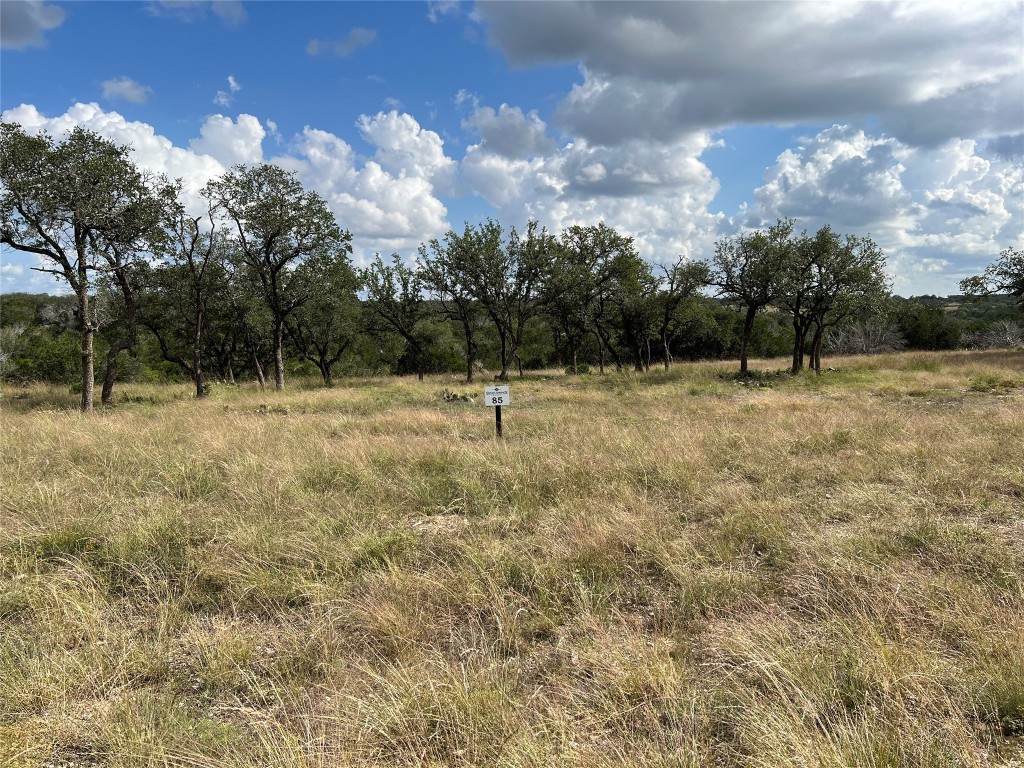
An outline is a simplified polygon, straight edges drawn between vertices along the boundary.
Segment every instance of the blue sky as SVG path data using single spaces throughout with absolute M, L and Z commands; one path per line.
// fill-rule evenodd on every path
M 412 258 L 419 243 L 489 215 L 519 228 L 532 216 L 553 230 L 602 220 L 635 238 L 642 255 L 654 261 L 710 257 L 715 240 L 789 215 L 811 230 L 828 223 L 841 232 L 872 235 L 886 250 L 897 293 L 953 293 L 960 278 L 979 270 L 1007 246 L 1021 247 L 1024 227 L 1024 4 L 992 2 L 965 9 L 954 3 L 620 3 L 54 2 L 3 0 L 0 110 L 28 130 L 60 133 L 80 124 L 134 148 L 138 164 L 182 178 L 196 207 L 202 184 L 236 162 L 283 164 L 326 198 L 341 225 L 353 231 L 357 262 L 394 250 Z M 34 259 L 5 250 L 0 256 L 0 290 L 53 290 L 52 282 L 31 271 Z

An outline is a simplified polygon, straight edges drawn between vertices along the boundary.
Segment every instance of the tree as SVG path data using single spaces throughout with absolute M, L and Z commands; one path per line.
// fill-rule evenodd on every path
M 493 323 L 500 342 L 500 372 L 495 378 L 506 382 L 510 363 L 518 357 L 527 321 L 539 314 L 541 307 L 537 300 L 543 276 L 552 256 L 554 240 L 532 220 L 522 237 L 513 227 L 505 241 L 501 225 L 491 219 L 475 228 L 467 226 L 461 239 L 458 264 L 460 271 L 459 279 Z
M 113 325 L 110 321 L 115 319 L 118 332 L 109 347 L 106 355 L 100 403 L 107 405 L 113 404 L 113 386 L 117 376 L 118 360 L 122 352 L 132 350 L 138 343 L 138 294 L 141 288 L 140 282 L 148 264 L 141 256 L 143 249 L 148 255 L 162 247 L 164 232 L 161 225 L 165 211 L 178 206 L 179 186 L 168 184 L 162 176 L 143 174 L 149 194 L 140 195 L 131 218 L 124 221 L 124 230 L 115 237 L 102 233 L 94 238 L 95 246 L 105 262 L 100 277 L 100 288 L 108 298 L 108 307 L 116 308 L 116 314 L 111 313 L 107 321 L 108 329 Z M 131 228 L 135 228 L 134 240 Z
M 155 225 L 160 205 L 154 189 L 154 179 L 145 177 L 129 159 L 129 150 L 86 130 L 75 127 L 62 143 L 45 134 L 30 136 L 14 123 L 1 123 L 0 132 L 0 244 L 41 257 L 42 265 L 33 269 L 54 275 L 69 284 L 77 299 L 77 321 L 81 342 L 81 410 L 92 411 L 94 386 L 94 338 L 100 320 L 90 302 L 96 273 L 106 271 L 118 285 L 127 285 L 127 270 L 133 255 L 147 247 L 147 239 Z
M 563 230 L 552 252 L 544 277 L 540 301 L 544 311 L 551 320 L 568 348 L 570 369 L 577 372 L 579 351 L 589 333 L 594 332 L 603 353 L 604 345 L 597 328 L 597 318 L 609 283 L 615 276 L 611 267 L 624 252 L 632 250 L 632 240 L 619 234 L 602 222 L 595 226 L 575 225 Z
M 1008 247 L 1001 252 L 997 261 L 987 267 L 981 275 L 976 275 L 961 281 L 960 288 L 966 295 L 977 296 L 984 296 L 996 294 L 1009 294 L 1017 299 L 1018 308 L 1024 311 L 1024 250 Z
M 367 308 L 369 312 L 402 337 L 414 353 L 416 370 L 420 381 L 424 378 L 426 359 L 426 348 L 429 342 L 429 336 L 423 328 L 423 322 L 428 318 L 429 308 L 423 295 L 423 284 L 420 272 L 403 264 L 400 255 L 396 253 L 391 256 L 391 264 L 385 264 L 378 253 L 371 265 L 360 272 L 360 278 L 367 291 Z
M 443 242 L 434 239 L 419 248 L 419 268 L 423 284 L 436 298 L 446 319 L 461 325 L 465 346 L 467 383 L 473 382 L 474 364 L 479 349 L 476 341 L 482 307 L 476 296 L 471 278 L 474 267 L 473 261 L 482 243 L 479 234 L 467 225 L 462 236 L 450 231 L 446 234 Z
M 204 193 L 235 227 L 241 260 L 261 287 L 262 298 L 271 314 L 273 327 L 273 350 L 276 389 L 284 389 L 284 343 L 285 325 L 289 316 L 311 297 L 315 287 L 297 267 L 307 258 L 334 253 L 351 253 L 351 233 L 340 229 L 325 202 L 315 191 L 305 191 L 294 174 L 271 164 L 262 164 L 254 167 L 238 166 L 205 187 Z
M 658 334 L 662 343 L 664 369 L 669 371 L 672 360 L 670 345 L 670 331 L 682 303 L 696 295 L 699 289 L 708 283 L 710 272 L 708 265 L 702 262 L 689 262 L 681 256 L 671 265 L 657 265 L 660 273 L 657 277 L 659 291 L 655 298 L 659 327 Z
M 157 339 L 163 358 L 178 365 L 194 383 L 197 399 L 206 395 L 206 373 L 203 361 L 203 351 L 214 315 L 219 309 L 223 314 L 228 275 L 225 266 L 231 244 L 217 226 L 211 210 L 206 217 L 191 217 L 179 203 L 167 207 L 164 218 L 165 236 L 158 254 L 165 260 L 156 269 L 148 270 L 140 322 L 151 331 Z
M 740 374 L 746 374 L 748 369 L 748 349 L 757 313 L 777 300 L 779 290 L 778 275 L 789 256 L 789 243 L 793 225 L 792 220 L 780 221 L 766 231 L 759 231 L 717 241 L 713 260 L 710 284 L 718 287 L 720 295 L 744 308 L 744 313 L 740 351 Z
M 806 342 L 806 338 L 811 326 L 809 295 L 813 288 L 814 266 L 822 249 L 828 247 L 830 229 L 826 226 L 821 229 L 815 237 L 808 237 L 806 231 L 794 239 L 791 234 L 789 244 L 777 278 L 778 306 L 790 313 L 794 334 L 791 367 L 791 373 L 795 374 L 803 370 Z M 792 220 L 786 220 L 787 225 L 794 227 Z
M 651 359 L 651 339 L 655 333 L 657 309 L 655 303 L 658 282 L 652 272 L 651 266 L 637 254 L 629 237 L 628 247 L 619 251 L 608 266 L 611 276 L 604 289 L 605 307 L 612 308 L 612 323 L 618 342 L 629 353 L 636 371 L 649 370 Z M 597 324 L 605 339 L 610 341 L 611 335 L 609 325 L 601 322 L 603 317 L 599 316 Z M 615 352 L 617 365 L 619 360 Z
M 959 321 L 949 315 L 940 306 L 930 306 L 916 299 L 899 300 L 897 304 L 896 317 L 901 333 L 904 337 L 909 348 L 928 350 L 955 349 L 959 344 L 963 330 Z
M 890 293 L 888 279 L 885 274 L 885 256 L 871 238 L 848 235 L 842 238 L 827 228 L 820 230 L 811 277 L 811 287 L 808 297 L 808 316 L 814 332 L 811 347 L 811 364 L 816 373 L 820 374 L 821 364 L 820 357 L 825 333 L 828 328 L 837 326 L 854 316 L 870 314 Z
M 336 252 L 307 260 L 299 268 L 303 273 L 300 277 L 316 287 L 309 300 L 300 306 L 287 321 L 288 335 L 299 355 L 316 366 L 326 387 L 333 386 L 332 368 L 338 363 L 357 335 L 360 315 L 360 306 L 356 293 L 362 286 L 346 254 Z

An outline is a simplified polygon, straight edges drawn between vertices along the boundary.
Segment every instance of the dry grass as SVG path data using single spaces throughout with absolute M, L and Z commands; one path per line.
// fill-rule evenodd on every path
M 819 378 L 766 375 L 742 385 L 725 375 L 732 365 L 680 365 L 668 373 L 514 379 L 504 442 L 494 442 L 491 412 L 477 403 L 443 402 L 440 390 L 476 391 L 453 380 L 350 382 L 330 391 L 298 388 L 284 395 L 223 388 L 201 404 L 187 400 L 187 389 L 124 387 L 119 407 L 87 417 L 73 411 L 73 396 L 41 388 L 5 392 L 0 427 L 0 764 L 14 766 L 836 766 L 987 766 L 1020 764 L 1024 715 L 1024 354 L 1004 353 L 902 354 L 832 361 L 838 369 Z

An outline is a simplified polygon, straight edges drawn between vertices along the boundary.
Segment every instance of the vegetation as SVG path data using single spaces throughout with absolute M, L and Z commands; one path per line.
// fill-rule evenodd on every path
M 968 278 L 961 282 L 961 290 L 970 295 L 1008 294 L 1015 298 L 1019 307 L 1024 308 L 1024 249 L 1006 248 L 1000 254 L 997 260 L 986 268 L 983 274 Z
M 5 389 L 0 425 L 0 763 L 6 766 L 678 766 L 997 766 L 1019 761 L 1024 728 L 1024 568 L 1020 512 L 1024 488 L 1024 352 L 913 352 L 833 359 L 834 372 L 790 376 L 788 359 L 750 362 L 751 378 L 736 379 L 732 363 L 680 363 L 667 370 L 586 376 L 534 373 L 515 383 L 502 443 L 495 442 L 490 411 L 451 394 L 478 394 L 449 376 L 340 381 L 330 390 L 296 378 L 286 394 L 214 384 L 208 396 L 195 401 L 192 385 L 125 384 L 118 407 L 83 416 L 65 389 L 32 385 Z
M 1 123 L 0 134 L 0 244 L 39 256 L 44 266 L 37 268 L 66 282 L 77 298 L 76 326 L 81 338 L 81 409 L 87 411 L 93 409 L 94 365 L 94 338 L 100 322 L 92 297 L 98 272 L 104 274 L 109 285 L 122 294 L 126 333 L 109 346 L 102 401 L 109 402 L 118 354 L 134 345 L 136 336 L 134 291 L 131 274 L 135 257 L 142 251 L 152 248 L 162 205 L 173 193 L 164 180 L 141 173 L 128 158 L 128 150 L 78 127 L 60 144 L 47 135 L 29 136 L 13 124 Z
M 179 186 L 137 170 L 127 149 L 80 128 L 61 141 L 4 123 L 0 135 L 0 243 L 42 258 L 41 271 L 53 274 L 75 293 L 74 307 L 56 301 L 40 315 L 18 297 L 5 297 L 0 336 L 0 375 L 9 380 L 67 381 L 72 343 L 79 345 L 77 385 L 83 411 L 92 409 L 95 353 L 104 357 L 102 403 L 111 406 L 116 379 L 188 377 L 201 399 L 212 381 L 254 380 L 266 387 L 272 365 L 276 390 L 284 389 L 285 374 L 317 369 L 325 386 L 332 387 L 337 373 L 465 371 L 469 383 L 476 369 L 496 362 L 498 380 L 507 380 L 510 370 L 554 366 L 577 373 L 595 366 L 647 371 L 659 358 L 667 371 L 674 359 L 740 358 L 740 375 L 747 375 L 748 357 L 792 351 L 791 373 L 800 374 L 807 354 L 810 367 L 820 374 L 822 351 L 871 353 L 895 349 L 1015 346 L 1023 335 L 1016 320 L 991 316 L 984 327 L 966 328 L 941 307 L 919 302 L 904 305 L 889 295 L 884 254 L 868 236 L 835 233 L 826 225 L 810 236 L 790 220 L 718 241 L 710 263 L 678 257 L 649 263 L 639 256 L 631 239 L 602 224 L 575 225 L 554 236 L 530 220 L 520 232 L 491 220 L 421 245 L 413 262 L 393 253 L 356 272 L 350 260 L 352 240 L 317 193 L 304 189 L 294 174 L 271 164 L 237 166 L 204 186 L 205 215 L 186 212 Z M 1020 252 L 1009 248 L 983 275 L 963 282 L 971 295 L 1019 294 Z

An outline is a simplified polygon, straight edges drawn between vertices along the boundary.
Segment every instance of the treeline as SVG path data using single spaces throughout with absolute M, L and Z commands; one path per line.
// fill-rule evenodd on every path
M 562 366 L 573 374 L 613 366 L 643 370 L 679 359 L 738 357 L 745 373 L 748 357 L 791 354 L 794 373 L 809 365 L 820 372 L 822 350 L 956 346 L 963 336 L 950 330 L 948 312 L 920 302 L 907 304 L 890 296 L 883 253 L 868 236 L 798 232 L 792 220 L 720 241 L 708 262 L 683 260 L 651 264 L 639 256 L 631 239 L 602 224 L 572 227 L 553 235 L 531 221 L 520 231 L 490 220 L 421 245 L 416 256 L 378 256 L 363 270 L 352 266 L 352 234 L 340 227 L 323 199 L 277 165 L 237 166 L 197 191 L 206 211 L 199 217 L 187 212 L 180 184 L 137 169 L 127 150 L 83 129 L 74 129 L 62 142 L 4 123 L 0 135 L 0 243 L 40 257 L 40 268 L 71 288 L 72 297 L 7 295 L 0 309 L 0 371 L 7 378 L 78 382 L 84 411 L 92 408 L 96 361 L 100 359 L 101 402 L 110 403 L 118 377 L 188 378 L 202 398 L 211 379 L 232 382 L 244 377 L 282 389 L 287 373 L 316 369 L 327 386 L 338 373 L 463 371 L 468 382 L 482 366 L 506 380 L 512 368 Z

